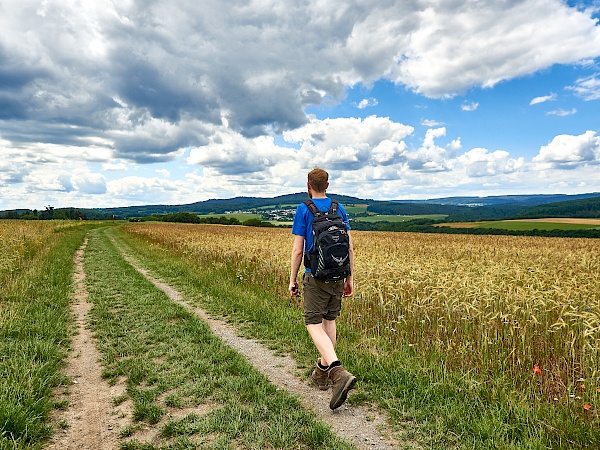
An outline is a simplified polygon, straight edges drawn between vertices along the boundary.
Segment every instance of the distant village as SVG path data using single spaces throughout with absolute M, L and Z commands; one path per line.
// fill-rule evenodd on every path
M 226 211 L 225 214 L 260 214 L 262 220 L 268 221 L 272 221 L 289 222 L 293 221 L 296 209 L 294 208 L 287 209 L 281 209 L 259 210 L 254 209 L 252 210 L 246 210 Z

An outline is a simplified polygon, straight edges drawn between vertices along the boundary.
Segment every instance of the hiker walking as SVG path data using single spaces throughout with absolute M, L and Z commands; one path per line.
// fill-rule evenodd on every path
M 335 352 L 336 336 L 336 319 L 340 313 L 342 298 L 353 294 L 352 270 L 354 253 L 349 233 L 350 227 L 347 215 L 342 205 L 326 196 L 328 185 L 328 174 L 324 169 L 316 168 L 309 172 L 307 185 L 309 200 L 297 206 L 291 233 L 295 236 L 291 258 L 291 270 L 289 288 L 290 296 L 298 296 L 297 274 L 304 256 L 305 272 L 303 276 L 304 302 L 304 318 L 307 330 L 320 354 L 310 377 L 322 391 L 328 389 L 329 379 L 333 382 L 332 395 L 329 407 L 333 410 L 345 403 L 349 391 L 355 386 L 356 378 L 342 366 Z

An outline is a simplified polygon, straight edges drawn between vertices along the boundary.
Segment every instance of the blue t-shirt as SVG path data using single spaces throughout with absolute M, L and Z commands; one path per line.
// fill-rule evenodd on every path
M 301 203 L 297 208 L 292 227 L 292 234 L 305 237 L 304 250 L 304 255 L 313 248 L 312 223 L 314 216 L 305 203 Z M 332 201 L 329 197 L 324 198 L 313 198 L 312 200 L 318 210 L 325 212 L 329 211 Z M 338 212 L 346 225 L 347 230 L 351 229 L 346 211 L 342 205 L 338 203 Z M 308 268 L 305 271 L 310 272 Z

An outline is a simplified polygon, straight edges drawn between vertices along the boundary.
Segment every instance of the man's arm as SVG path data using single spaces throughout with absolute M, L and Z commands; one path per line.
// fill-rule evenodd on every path
M 296 296 L 298 291 L 297 275 L 301 264 L 304 250 L 304 242 L 305 240 L 303 236 L 295 235 L 294 240 L 291 257 L 291 266 L 289 287 L 289 291 L 291 296 Z

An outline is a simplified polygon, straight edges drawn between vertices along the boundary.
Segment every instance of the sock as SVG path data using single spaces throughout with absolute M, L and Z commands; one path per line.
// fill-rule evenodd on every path
M 341 366 L 341 364 L 339 360 L 335 360 L 337 361 L 332 362 L 329 366 L 328 370 L 330 370 L 335 367 L 340 366 Z
M 321 361 L 319 360 L 317 364 L 319 368 L 320 369 L 324 371 L 327 371 L 329 368 L 329 366 L 327 366 L 323 365 Z

